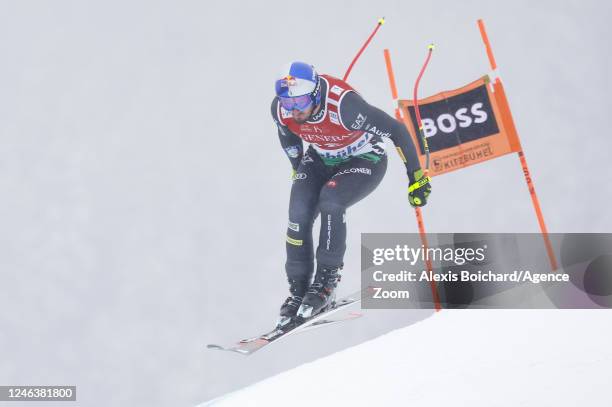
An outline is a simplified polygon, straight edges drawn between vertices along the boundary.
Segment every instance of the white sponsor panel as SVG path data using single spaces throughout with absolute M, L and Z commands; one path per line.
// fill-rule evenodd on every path
M 337 112 L 329 111 L 329 117 L 331 122 L 335 124 L 340 125 L 340 124 Z
M 323 149 L 315 144 L 312 144 L 313 147 L 321 157 L 329 159 L 340 158 L 344 158 L 366 153 L 369 152 L 374 151 L 371 143 L 369 142 L 373 136 L 369 133 L 365 133 L 352 143 L 344 147 L 336 149 Z
M 340 96 L 345 89 L 337 85 L 334 85 L 330 90 L 330 92 L 336 95 Z

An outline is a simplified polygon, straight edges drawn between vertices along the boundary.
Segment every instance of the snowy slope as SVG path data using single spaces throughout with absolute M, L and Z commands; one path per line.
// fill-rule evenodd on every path
M 515 311 L 454 310 L 442 312 L 418 324 L 392 332 L 376 339 L 301 366 L 202 405 L 229 406 L 360 406 L 364 405 L 379 406 L 573 406 L 582 405 L 611 406 L 612 398 L 609 388 L 612 365 L 612 313 L 607 310 L 589 312 L 569 310 Z

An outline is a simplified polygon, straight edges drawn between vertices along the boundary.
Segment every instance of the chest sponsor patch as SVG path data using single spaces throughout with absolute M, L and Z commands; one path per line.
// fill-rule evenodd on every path
M 337 125 L 341 125 L 340 124 L 337 112 L 329 111 L 329 117 L 331 122 Z
M 344 89 L 337 85 L 334 85 L 330 90 L 330 92 L 336 95 L 340 96 L 345 89 Z
M 360 112 L 357 117 L 354 122 L 354 123 L 351 124 L 351 128 L 356 130 L 360 130 L 363 126 L 367 118 L 368 117 L 362 114 Z
M 299 150 L 298 146 L 291 146 L 286 148 L 285 149 L 286 153 L 289 157 L 293 158 L 297 158 L 299 154 Z
M 281 114 L 281 118 L 284 119 L 291 118 L 292 116 L 291 112 L 282 108 L 280 110 Z

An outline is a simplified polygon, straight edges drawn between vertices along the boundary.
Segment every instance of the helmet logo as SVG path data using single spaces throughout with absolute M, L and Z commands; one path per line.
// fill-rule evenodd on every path
M 288 87 L 295 86 L 297 85 L 297 81 L 296 78 L 290 75 L 288 75 L 284 78 L 282 78 L 281 83 L 281 87 Z

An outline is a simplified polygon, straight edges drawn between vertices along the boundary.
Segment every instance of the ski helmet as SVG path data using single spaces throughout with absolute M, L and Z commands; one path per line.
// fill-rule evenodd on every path
M 321 97 L 320 87 L 321 88 L 319 76 L 313 66 L 303 62 L 296 61 L 283 67 L 281 74 L 281 79 L 277 80 L 275 84 L 276 94 L 278 96 L 282 106 L 288 110 L 295 108 L 299 110 L 304 110 L 312 104 L 316 105 L 320 103 Z M 298 98 L 307 94 L 308 98 Z

